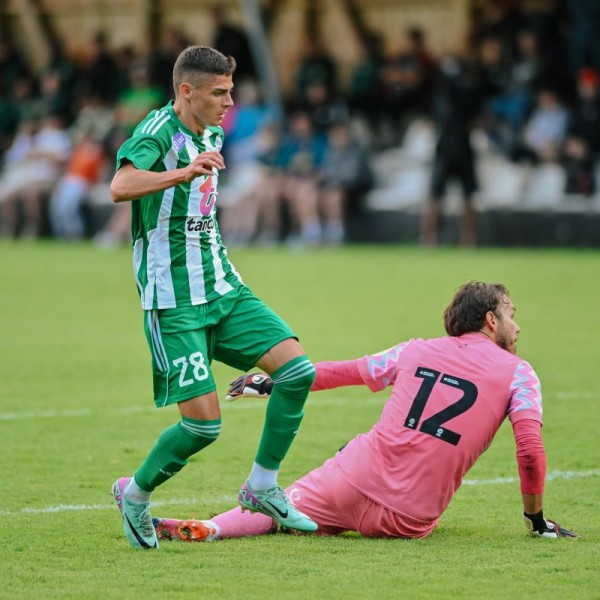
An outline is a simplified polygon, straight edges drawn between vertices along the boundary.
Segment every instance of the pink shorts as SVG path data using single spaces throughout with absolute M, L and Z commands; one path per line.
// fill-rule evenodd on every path
M 356 531 L 367 537 L 423 538 L 431 533 L 437 524 L 420 522 L 398 514 L 367 497 L 347 481 L 336 464 L 335 459 L 329 459 L 321 466 L 300 479 L 286 489 L 292 503 L 300 510 L 312 518 L 319 526 L 318 533 L 322 535 L 334 535 L 347 531 Z

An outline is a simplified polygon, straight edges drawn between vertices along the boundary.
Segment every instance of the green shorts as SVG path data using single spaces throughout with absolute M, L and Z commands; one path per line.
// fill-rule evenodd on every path
M 160 407 L 190 399 L 214 391 L 216 386 L 210 367 L 213 359 L 243 371 L 251 370 L 268 350 L 285 339 L 296 337 L 288 325 L 245 286 L 240 286 L 217 300 L 189 307 L 144 311 L 145 333 L 152 356 L 154 399 L 156 405 Z

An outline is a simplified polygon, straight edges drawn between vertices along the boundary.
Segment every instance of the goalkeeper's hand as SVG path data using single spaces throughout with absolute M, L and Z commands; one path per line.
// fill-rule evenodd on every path
M 249 373 L 240 376 L 230 383 L 226 397 L 226 401 L 232 401 L 240 397 L 268 397 L 273 389 L 273 382 L 271 378 L 265 374 L 259 373 Z
M 561 527 L 558 523 L 544 518 L 542 511 L 535 514 L 523 514 L 525 525 L 530 534 L 535 537 L 539 537 L 551 539 L 555 539 L 560 537 L 577 538 L 578 536 L 575 532 Z

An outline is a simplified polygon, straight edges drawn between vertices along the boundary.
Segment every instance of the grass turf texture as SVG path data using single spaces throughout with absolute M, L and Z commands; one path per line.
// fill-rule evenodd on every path
M 106 254 L 89 245 L 48 244 L 0 244 L 0 332 L 0 434 L 3 456 L 0 496 L 0 598 L 276 598 L 599 598 L 600 527 L 597 516 L 600 481 L 598 342 L 600 335 L 600 254 L 593 251 L 543 250 L 425 250 L 410 247 L 352 248 L 293 253 L 282 250 L 233 250 L 229 254 L 248 284 L 295 328 L 312 360 L 345 359 L 380 350 L 409 337 L 443 335 L 441 313 L 457 286 L 468 279 L 499 280 L 509 285 L 522 329 L 518 352 L 533 364 L 542 381 L 545 403 L 544 435 L 550 471 L 574 471 L 579 477 L 550 479 L 546 487 L 546 514 L 581 533 L 581 540 L 535 541 L 524 534 L 511 428 L 506 422 L 488 451 L 467 477 L 475 481 L 513 478 L 512 482 L 462 486 L 432 537 L 421 541 L 368 540 L 352 535 L 325 539 L 279 535 L 204 544 L 164 543 L 158 552 L 132 551 L 122 535 L 120 520 L 109 493 L 112 481 L 137 467 L 161 430 L 176 420 L 176 408 L 154 410 L 151 399 L 149 357 L 127 249 Z M 193 459 L 187 468 L 155 493 L 154 516 L 204 517 L 229 508 L 252 463 L 264 412 L 262 401 L 246 399 L 223 405 L 223 430 L 219 442 Z M 279 478 L 284 485 L 316 466 L 357 433 L 368 429 L 378 416 L 387 392 L 373 395 L 365 387 L 312 394 L 303 425 Z M 214 363 L 221 397 L 236 371 Z

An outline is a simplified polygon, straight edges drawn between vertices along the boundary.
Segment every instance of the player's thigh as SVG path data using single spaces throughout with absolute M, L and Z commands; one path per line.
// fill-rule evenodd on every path
M 145 311 L 145 319 L 144 326 L 147 340 L 152 357 L 154 400 L 158 407 L 184 401 L 210 393 L 217 388 L 210 368 L 212 340 L 212 330 L 197 326 L 197 306 L 188 309 L 158 310 Z
M 197 420 L 212 420 L 220 418 L 221 414 L 217 391 L 212 391 L 200 396 L 196 396 L 190 399 L 178 402 L 178 407 L 179 411 L 182 416 Z
M 241 370 L 246 371 L 255 367 L 263 355 L 282 341 L 296 337 L 290 327 L 271 309 L 244 286 L 237 291 L 237 300 L 231 311 L 218 325 L 215 329 L 214 358 L 219 361 Z
M 278 343 L 272 347 L 257 361 L 256 366 L 266 373 L 271 375 L 278 369 L 297 357 L 305 355 L 305 351 L 296 338 L 288 338 Z
M 436 528 L 437 521 L 425 523 L 421 521 L 417 521 L 405 516 L 395 513 L 384 506 L 368 498 L 367 507 L 357 528 L 360 533 L 366 537 L 391 538 L 405 538 L 409 539 L 426 537 Z
M 323 535 L 333 535 L 347 531 L 356 531 L 367 537 L 386 537 L 421 538 L 430 535 L 438 521 L 425 523 L 397 514 L 369 498 L 348 482 L 341 472 L 334 458 L 331 458 L 320 467 L 312 471 L 290 486 L 286 490 L 291 501 L 297 508 L 312 518 L 319 526 L 319 533 Z
M 292 503 L 300 510 L 312 518 L 319 526 L 319 532 L 323 535 L 333 535 L 347 531 L 357 531 L 362 520 L 368 504 L 368 499 L 362 494 L 344 478 L 333 458 L 328 460 L 320 467 L 312 471 L 288 487 L 286 491 Z

